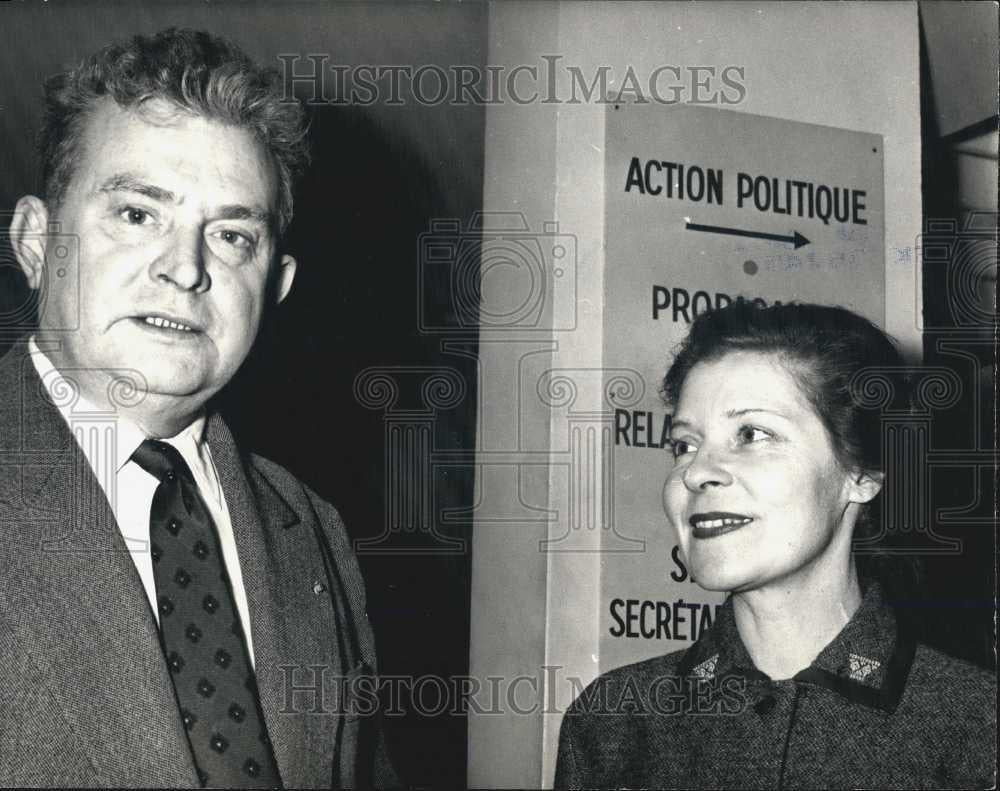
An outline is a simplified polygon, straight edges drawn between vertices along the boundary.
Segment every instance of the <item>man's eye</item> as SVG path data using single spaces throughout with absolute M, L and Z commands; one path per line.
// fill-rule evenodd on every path
M 772 438 L 770 433 L 762 429 L 748 425 L 744 425 L 737 430 L 738 438 L 741 444 L 749 444 Z
M 227 229 L 218 232 L 218 237 L 227 244 L 231 245 L 235 247 L 246 248 L 252 247 L 252 242 L 248 237 L 241 233 Z
M 150 213 L 143 209 L 135 207 L 126 207 L 118 214 L 131 225 L 146 225 L 151 218 Z
M 670 440 L 670 447 L 674 458 L 678 458 L 695 450 L 694 445 L 684 440 Z

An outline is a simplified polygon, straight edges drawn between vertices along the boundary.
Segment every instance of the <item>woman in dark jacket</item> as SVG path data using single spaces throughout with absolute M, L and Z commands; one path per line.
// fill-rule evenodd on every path
M 871 507 L 883 488 L 882 422 L 889 409 L 905 409 L 908 402 L 901 358 L 889 338 L 870 322 L 844 309 L 801 304 L 762 308 L 740 302 L 697 318 L 664 380 L 664 395 L 674 410 L 671 435 L 674 462 L 664 488 L 664 506 L 695 580 L 708 590 L 732 592 L 713 625 L 692 648 L 602 674 L 574 703 L 561 725 L 556 787 L 751 788 L 897 788 L 992 787 L 995 783 L 996 681 L 989 673 L 915 642 L 887 602 L 885 588 L 868 571 L 872 559 L 851 549 L 880 538 L 880 523 Z

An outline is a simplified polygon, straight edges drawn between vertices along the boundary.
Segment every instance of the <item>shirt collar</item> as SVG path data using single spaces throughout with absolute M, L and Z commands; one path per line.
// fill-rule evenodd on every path
M 794 676 L 793 681 L 826 687 L 852 701 L 889 711 L 894 710 L 901 698 L 915 650 L 913 640 L 899 628 L 893 610 L 886 602 L 879 584 L 871 583 L 865 592 L 861 604 L 846 626 L 819 654 L 810 666 Z M 754 665 L 739 635 L 733 610 L 731 596 L 719 610 L 714 624 L 683 657 L 679 669 L 679 674 L 711 678 L 735 675 L 745 677 L 749 683 L 768 683 L 772 680 Z
M 129 461 L 133 453 L 147 437 L 138 425 L 120 413 L 98 407 L 85 396 L 70 376 L 63 375 L 37 345 L 35 337 L 31 336 L 28 341 L 28 348 L 33 363 L 51 402 L 61 414 L 94 471 L 100 477 L 101 470 L 107 469 L 106 462 L 102 463 L 96 458 L 102 446 L 99 442 L 84 441 L 83 434 L 90 428 L 114 428 L 115 444 L 114 468 L 116 473 Z M 203 414 L 172 438 L 162 438 L 174 446 L 190 464 L 195 460 L 202 461 L 206 420 Z

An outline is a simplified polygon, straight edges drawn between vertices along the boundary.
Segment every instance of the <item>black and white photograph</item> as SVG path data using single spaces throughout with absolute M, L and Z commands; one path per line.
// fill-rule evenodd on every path
M 468 1 L 9 0 L 0 4 L 0 652 L 0 786 L 35 788 L 935 789 L 996 787 L 998 109 L 1000 105 L 1000 6 L 991 0 L 874 2 L 489 0 Z

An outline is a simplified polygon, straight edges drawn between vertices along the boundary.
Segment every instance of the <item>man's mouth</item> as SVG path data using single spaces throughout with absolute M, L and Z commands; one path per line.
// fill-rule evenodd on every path
M 693 514 L 688 520 L 691 527 L 693 538 L 710 538 L 737 530 L 751 523 L 753 518 L 745 515 L 728 512 L 708 512 Z
M 162 314 L 147 314 L 133 317 L 133 321 L 141 323 L 144 325 L 162 330 L 167 330 L 182 333 L 194 333 L 201 332 L 199 328 L 191 323 L 187 323 L 176 318 L 169 317 Z

